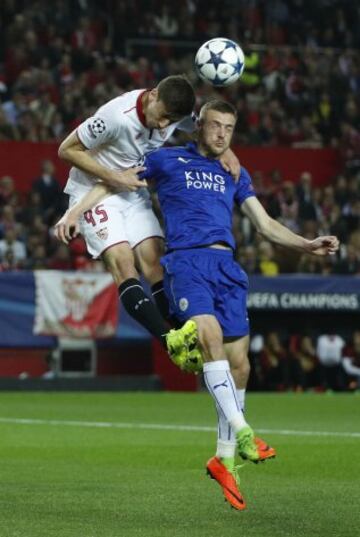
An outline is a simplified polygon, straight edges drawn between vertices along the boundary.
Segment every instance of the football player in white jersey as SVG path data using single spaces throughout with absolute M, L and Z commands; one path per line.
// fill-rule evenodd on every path
M 145 169 L 136 165 L 147 152 L 162 146 L 177 128 L 189 132 L 194 131 L 194 121 L 192 114 L 195 102 L 194 89 L 184 76 L 171 76 L 161 81 L 153 90 L 139 90 L 131 91 L 113 99 L 98 109 L 94 116 L 86 120 L 61 143 L 58 156 L 73 165 L 64 191 L 70 196 L 69 207 L 76 205 L 100 181 L 113 187 L 116 193 L 83 214 L 79 223 L 80 231 L 84 238 L 89 252 L 95 258 L 101 257 L 119 289 L 119 294 L 126 311 L 166 346 L 165 335 L 169 327 L 164 320 L 168 315 L 168 306 L 162 284 L 163 272 L 159 260 L 163 250 L 163 234 L 158 221 L 153 212 L 145 180 L 141 182 L 136 174 Z M 188 334 L 186 325 L 174 341 L 182 347 L 169 347 L 169 351 L 183 353 L 191 342 L 192 334 Z M 55 236 L 66 241 L 65 235 L 68 231 L 65 214 L 55 227 Z M 142 273 L 151 286 L 156 305 L 147 296 L 139 279 L 138 270 Z
M 195 102 L 193 87 L 184 76 L 170 76 L 163 80 L 153 90 L 137 90 L 126 93 L 110 101 L 98 109 L 94 116 L 86 120 L 61 143 L 58 156 L 72 164 L 65 192 L 70 196 L 69 207 L 77 205 L 99 180 L 113 187 L 116 193 L 84 213 L 80 219 L 79 228 L 86 242 L 89 253 L 96 258 L 101 257 L 119 289 L 119 295 L 127 312 L 145 327 L 166 346 L 165 334 L 169 329 L 164 320 L 168 315 L 168 305 L 162 285 L 163 273 L 159 260 L 163 251 L 163 234 L 158 221 L 153 212 L 145 182 L 139 180 L 137 174 L 144 169 L 136 165 L 146 153 L 163 145 L 177 129 L 192 132 L 195 127 L 195 118 L 192 113 Z M 185 352 L 185 348 L 194 341 L 195 335 L 188 332 L 185 325 L 174 341 L 172 352 Z M 55 227 L 55 235 L 66 242 L 70 237 L 68 221 L 69 210 Z M 149 298 L 142 287 L 137 268 L 150 284 L 157 307 Z

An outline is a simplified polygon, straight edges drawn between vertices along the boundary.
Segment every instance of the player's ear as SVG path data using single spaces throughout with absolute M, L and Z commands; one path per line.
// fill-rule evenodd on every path
M 154 89 L 150 90 L 149 96 L 151 101 L 156 101 L 158 98 L 158 89 L 156 88 L 152 88 Z

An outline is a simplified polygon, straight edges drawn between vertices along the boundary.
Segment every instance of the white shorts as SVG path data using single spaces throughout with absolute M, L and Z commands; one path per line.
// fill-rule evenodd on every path
M 124 242 L 129 243 L 130 247 L 134 248 L 143 241 L 151 237 L 164 237 L 163 233 L 157 218 L 153 212 L 150 200 L 142 200 L 135 204 L 133 204 L 124 209 L 123 203 L 121 199 L 118 195 L 114 195 L 107 198 L 83 215 L 80 220 L 80 231 L 84 238 L 86 243 L 88 252 L 95 258 L 100 257 L 106 250 L 115 245 Z M 75 197 L 71 196 L 69 206 L 74 205 L 79 199 Z

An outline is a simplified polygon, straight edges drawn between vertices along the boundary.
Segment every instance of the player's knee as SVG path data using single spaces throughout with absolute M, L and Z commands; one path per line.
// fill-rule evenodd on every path
M 222 339 L 221 334 L 215 333 L 210 330 L 206 330 L 199 334 L 199 345 L 206 361 L 211 361 L 220 359 L 224 358 L 224 351 Z
M 112 275 L 115 283 L 118 287 L 122 283 L 128 279 L 133 278 L 138 278 L 138 274 L 136 270 L 132 259 L 121 259 L 114 256 L 107 258 L 105 263 L 107 268 Z
M 234 379 L 237 384 L 243 385 L 247 383 L 250 373 L 250 365 L 247 354 L 239 354 L 236 359 L 231 361 L 231 368 Z
M 141 265 L 141 271 L 146 280 L 151 284 L 153 284 L 163 279 L 163 271 L 162 267 L 158 261 L 154 261 L 149 263 L 147 262 Z

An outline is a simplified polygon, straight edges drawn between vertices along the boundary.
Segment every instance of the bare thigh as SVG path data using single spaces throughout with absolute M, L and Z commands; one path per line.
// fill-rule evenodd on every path
M 147 281 L 152 285 L 163 279 L 163 269 L 160 263 L 160 259 L 164 252 L 164 240 L 158 237 L 151 237 L 144 240 L 135 247 L 134 251 L 136 264 Z
M 115 284 L 118 286 L 126 280 L 130 278 L 140 278 L 135 266 L 135 259 L 134 254 L 130 246 L 126 241 L 125 243 L 118 244 L 111 247 L 102 254 L 102 258 L 108 271 L 112 274 Z

